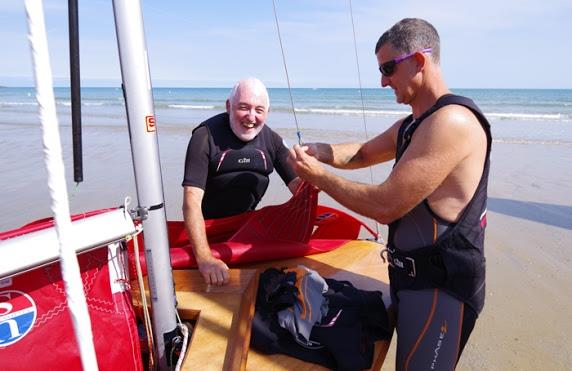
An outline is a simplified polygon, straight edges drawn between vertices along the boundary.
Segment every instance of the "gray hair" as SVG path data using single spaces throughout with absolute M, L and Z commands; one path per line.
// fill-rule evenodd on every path
M 234 104 L 240 88 L 247 88 L 247 87 L 257 94 L 263 94 L 266 100 L 268 109 L 270 105 L 269 97 L 267 89 L 263 83 L 258 78 L 252 77 L 247 77 L 249 78 L 242 79 L 237 83 L 235 85 L 231 91 L 229 97 L 230 104 Z
M 404 53 L 411 53 L 426 48 L 432 48 L 430 55 L 435 63 L 439 63 L 440 59 L 440 40 L 437 30 L 428 22 L 422 19 L 416 18 L 405 18 L 395 24 L 380 37 L 375 48 L 375 54 L 377 54 L 380 48 L 389 42 L 393 48 Z

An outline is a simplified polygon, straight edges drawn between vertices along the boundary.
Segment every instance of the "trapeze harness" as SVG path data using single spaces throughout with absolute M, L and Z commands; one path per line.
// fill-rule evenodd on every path
M 450 104 L 457 104 L 470 109 L 479 121 L 487 136 L 487 152 L 482 175 L 475 192 L 456 223 L 451 223 L 438 216 L 430 207 L 427 198 L 404 216 L 389 225 L 389 235 L 387 248 L 392 299 L 397 307 L 397 325 L 398 339 L 396 369 L 453 369 L 472 330 L 477 316 L 484 306 L 485 285 L 484 231 L 486 224 L 486 208 L 489 161 L 492 140 L 489 123 L 474 102 L 467 98 L 448 94 L 443 96 L 416 120 L 411 115 L 404 120 L 398 133 L 397 142 L 396 163 L 400 160 L 411 141 L 413 134 L 426 118 L 440 108 Z
M 285 165 L 287 149 L 278 135 L 265 125 L 257 137 L 248 142 L 241 142 L 234 134 L 230 128 L 228 114 L 224 113 L 215 116 L 203 123 L 193 130 L 193 136 L 200 137 L 198 145 L 194 146 L 189 145 L 185 167 L 185 178 L 183 182 L 183 186 L 195 186 L 205 190 L 202 205 L 202 211 L 205 219 L 218 218 L 235 215 L 248 211 L 254 210 L 266 191 L 269 184 L 269 176 L 275 168 L 287 185 L 296 175 Z M 195 159 L 208 156 L 208 164 L 199 164 Z M 188 154 L 198 148 L 204 153 Z

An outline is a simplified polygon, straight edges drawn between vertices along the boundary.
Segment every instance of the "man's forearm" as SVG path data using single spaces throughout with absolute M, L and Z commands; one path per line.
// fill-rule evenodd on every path
M 186 227 L 190 242 L 197 262 L 204 259 L 212 256 L 206 234 L 204 219 L 200 208 L 198 211 L 187 208 L 184 211 L 185 228 Z
M 385 191 L 383 185 L 375 185 L 353 182 L 327 171 L 321 177 L 313 180 L 313 184 L 329 195 L 342 205 L 355 212 L 378 221 L 383 224 L 388 224 L 399 217 L 399 210 L 393 208 L 389 199 L 385 195 Z
M 362 147 L 362 143 L 345 143 L 337 144 L 315 143 L 317 155 L 316 158 L 322 162 L 337 168 L 346 169 L 351 169 L 360 167 L 359 160 L 359 152 Z
M 185 225 L 197 264 L 200 272 L 207 284 L 223 285 L 229 282 L 228 266 L 223 261 L 213 256 L 208 243 L 204 219 L 201 207 L 204 192 L 200 189 L 194 188 L 185 188 L 183 211 Z

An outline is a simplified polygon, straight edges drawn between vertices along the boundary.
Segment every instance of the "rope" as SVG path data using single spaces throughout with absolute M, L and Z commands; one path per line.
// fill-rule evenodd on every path
M 178 319 L 179 321 L 178 327 L 181 332 L 183 336 L 183 341 L 179 358 L 176 364 L 175 371 L 180 371 L 182 366 L 183 361 L 186 355 L 187 348 L 189 336 L 189 328 L 184 324 L 179 322 L 182 322 L 181 321 L 179 317 Z
M 352 27 L 353 39 L 357 73 L 362 109 L 362 115 L 366 141 L 369 140 L 368 136 L 368 132 L 366 119 L 364 98 L 362 86 L 361 77 L 357 47 L 356 34 L 355 30 L 353 13 L 352 2 L 351 0 L 348 0 L 349 4 L 350 11 L 350 15 Z M 380 233 L 379 224 L 376 220 L 375 225 L 377 237 L 378 240 L 382 238 Z M 373 166 L 369 167 L 370 174 L 370 178 L 371 184 L 374 184 L 373 173 Z
M 285 71 L 288 88 L 289 95 L 293 114 L 297 131 L 298 144 L 302 145 L 302 136 L 297 119 L 296 113 L 295 109 L 291 90 L 291 86 L 286 61 L 285 54 L 282 41 L 277 13 L 275 0 L 273 0 L 273 8 L 278 37 L 281 50 L 282 58 Z
M 146 332 L 149 351 L 149 369 L 154 369 L 154 361 L 153 352 L 154 348 L 152 326 L 149 311 L 147 304 L 146 295 L 143 276 L 141 266 L 138 241 L 138 236 L 136 236 L 142 232 L 141 224 L 137 226 L 138 231 L 136 235 L 133 237 L 133 241 L 135 257 L 135 264 L 137 276 L 141 298 L 143 308 L 144 320 L 144 325 Z
M 82 282 L 81 274 L 74 247 L 76 239 L 72 230 L 64 167 L 53 88 L 52 74 L 49 56 L 44 14 L 41 0 L 26 0 L 25 5 L 28 27 L 28 37 L 30 44 L 36 89 L 36 96 L 43 133 L 44 158 L 48 174 L 48 185 L 51 198 L 51 208 L 54 215 L 55 227 L 58 239 L 61 260 L 60 264 L 65 290 L 67 304 L 79 350 L 82 365 L 84 370 L 98 370 L 91 323 Z

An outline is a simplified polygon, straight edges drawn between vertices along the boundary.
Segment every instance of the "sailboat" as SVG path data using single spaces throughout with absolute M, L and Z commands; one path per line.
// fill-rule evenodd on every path
M 57 217 L 35 221 L 15 230 L 0 232 L 0 369 L 127 369 L 140 370 L 144 368 L 173 369 L 317 369 L 316 365 L 280 354 L 268 355 L 250 349 L 250 337 L 259 273 L 270 267 L 294 267 L 300 264 L 317 271 L 323 276 L 352 282 L 358 288 L 388 292 L 387 268 L 379 257 L 383 245 L 358 238 L 363 230 L 373 238 L 378 236 L 367 225 L 341 210 L 317 204 L 318 190 L 304 184 L 288 202 L 233 217 L 206 221 L 207 232 L 213 252 L 231 266 L 229 285 L 220 287 L 206 286 L 197 270 L 182 222 L 166 220 L 157 143 L 157 135 L 140 4 L 138 0 L 114 0 L 113 5 L 139 204 L 132 210 L 127 201 L 122 207 L 90 211 L 71 217 L 71 230 L 91 324 L 92 338 L 82 338 L 68 309 L 76 299 L 66 293 L 66 284 L 59 267 L 61 238 Z M 377 343 L 371 369 L 380 369 L 390 344 L 388 339 Z M 90 359 L 85 344 L 93 341 L 95 358 Z M 177 322 L 192 322 L 192 330 L 186 334 L 188 328 Z M 147 334 L 142 333 L 137 323 L 146 323 Z M 146 276 L 140 287 L 134 276 Z M 139 246 L 144 246 L 145 256 L 139 256 Z M 148 361 L 143 355 L 152 354 Z

